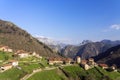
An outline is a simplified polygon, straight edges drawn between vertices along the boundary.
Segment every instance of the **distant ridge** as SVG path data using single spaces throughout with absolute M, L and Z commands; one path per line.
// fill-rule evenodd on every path
M 98 55 L 99 56 L 94 57 L 95 61 L 97 61 L 99 63 L 105 63 L 111 66 L 114 64 L 118 67 L 120 68 L 120 61 L 119 63 L 120 59 L 120 45 L 113 47 L 109 49 L 103 53 Z
M 67 45 L 69 44 L 63 43 L 63 42 L 52 39 L 45 37 L 41 36 L 38 36 L 34 38 L 38 39 L 41 43 L 42 42 L 48 46 L 53 50 L 56 52 L 60 52 L 61 50 L 62 49 Z
M 85 40 L 82 42 L 83 43 L 77 46 L 75 45 L 70 45 L 66 46 L 63 50 L 62 48 L 61 55 L 62 55 L 66 57 L 70 57 L 73 58 L 77 56 L 81 56 L 82 59 L 85 59 L 99 55 L 99 54 L 104 52 L 108 49 L 115 46 L 120 45 L 120 40 L 113 41 L 109 40 L 103 40 L 98 42 L 94 42 L 87 40 L 88 41 Z

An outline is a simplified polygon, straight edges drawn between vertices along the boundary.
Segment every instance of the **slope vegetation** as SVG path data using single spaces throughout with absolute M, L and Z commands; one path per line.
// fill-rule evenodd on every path
M 119 63 L 120 59 L 120 45 L 113 47 L 109 49 L 105 52 L 95 57 L 95 60 L 100 63 L 105 63 L 111 66 L 111 65 L 115 64 L 117 67 L 120 67 L 120 61 Z
M 6 21 L 0 20 L 0 45 L 5 45 L 10 47 L 15 50 L 19 50 L 21 49 L 27 51 L 32 52 L 34 51 L 43 56 L 56 56 L 57 54 L 53 52 L 50 48 L 41 42 L 40 42 L 36 39 L 33 37 L 28 33 L 24 30 L 21 29 L 14 24 L 10 22 Z

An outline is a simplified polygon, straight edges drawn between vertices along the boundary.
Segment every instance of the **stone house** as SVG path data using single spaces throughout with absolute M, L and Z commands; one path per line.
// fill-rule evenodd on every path
M 114 63 L 111 67 L 108 68 L 112 71 L 118 72 L 117 71 L 117 67 Z
M 0 67 L 0 70 L 3 72 L 12 68 L 12 64 L 4 64 L 4 65 Z
M 32 56 L 36 56 L 37 55 L 35 51 L 34 53 L 33 51 Z
M 68 58 L 64 58 L 63 61 L 64 64 L 71 64 L 72 59 Z
M 13 52 L 13 50 L 7 46 L 0 46 L 0 51 L 9 52 Z
M 114 70 L 118 68 L 117 67 L 116 65 L 112 65 L 111 68 L 112 69 Z
M 7 63 L 12 64 L 13 68 L 14 67 L 18 66 L 18 61 L 16 60 L 11 60 Z
M 109 68 L 107 64 L 99 64 L 99 66 L 103 69 L 108 69 Z
M 49 66 L 50 65 L 59 64 L 63 64 L 63 59 L 61 58 L 56 58 L 58 57 L 54 58 L 49 58 L 48 61 Z
M 89 58 L 88 61 L 88 65 L 92 67 L 95 66 L 95 63 L 93 58 Z
M 42 59 L 42 56 L 41 56 L 35 52 L 34 53 L 33 51 L 32 56 L 34 56 L 38 58 Z
M 27 52 L 23 50 L 19 50 L 14 54 L 17 55 L 21 58 L 26 58 L 30 56 L 31 55 Z
M 81 61 L 80 65 L 86 70 L 90 69 L 90 66 L 86 63 L 89 61 L 85 60 L 81 60 Z
M 76 63 L 80 64 L 81 60 L 81 59 L 78 55 L 76 58 Z

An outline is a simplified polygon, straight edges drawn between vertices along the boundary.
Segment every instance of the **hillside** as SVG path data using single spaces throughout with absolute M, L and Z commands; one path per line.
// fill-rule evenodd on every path
M 91 57 L 96 56 L 99 54 L 104 52 L 108 49 L 112 47 L 120 44 L 120 41 L 114 41 L 106 40 L 102 40 L 104 41 L 96 42 L 91 42 L 77 46 L 73 45 L 70 45 L 66 46 L 63 50 L 62 48 L 61 54 L 64 56 L 73 58 L 77 56 L 81 56 L 82 59 L 86 59 Z
M 120 59 L 120 45 L 113 47 L 109 49 L 105 52 L 93 58 L 95 58 L 95 62 L 96 61 L 99 63 L 105 63 L 111 66 L 111 65 L 115 64 L 116 66 L 120 68 L 120 61 L 119 63 Z
M 66 47 L 61 50 L 61 55 L 65 57 L 67 57 L 74 58 L 77 52 L 79 51 L 80 47 L 78 46 L 71 45 L 67 45 Z
M 75 66 L 77 65 L 73 66 L 69 66 L 62 68 L 51 70 L 42 71 L 35 74 L 28 79 L 26 80 L 118 80 L 120 79 L 119 75 L 120 77 L 120 73 L 118 72 L 109 72 L 105 70 L 101 69 L 103 68 L 98 67 L 88 70 L 87 71 L 83 69 L 79 66 Z
M 0 20 L 0 45 L 4 45 L 8 46 L 13 49 L 15 50 L 19 50 L 22 49 L 26 51 L 32 52 L 34 51 L 43 56 L 56 56 L 57 54 L 53 52 L 50 48 L 41 42 L 40 42 L 36 39 L 33 37 L 28 33 L 24 30 L 20 29 L 19 27 L 12 23 L 7 21 Z
M 106 50 L 112 46 L 113 45 L 107 44 L 105 44 L 101 42 L 94 42 L 86 44 L 82 46 L 81 45 L 81 50 L 80 48 L 76 55 L 78 56 L 79 55 L 84 59 L 91 58 L 89 57 L 95 56 L 101 53 L 102 52 L 106 51 Z

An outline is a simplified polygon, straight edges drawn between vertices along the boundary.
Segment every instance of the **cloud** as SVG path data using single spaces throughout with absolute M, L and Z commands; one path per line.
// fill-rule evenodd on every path
M 101 32 L 109 32 L 115 30 L 120 30 L 120 24 L 114 24 L 108 27 L 110 28 L 107 29 L 105 29 Z
M 110 28 L 116 30 L 120 30 L 120 24 L 113 24 L 115 25 L 111 25 Z

